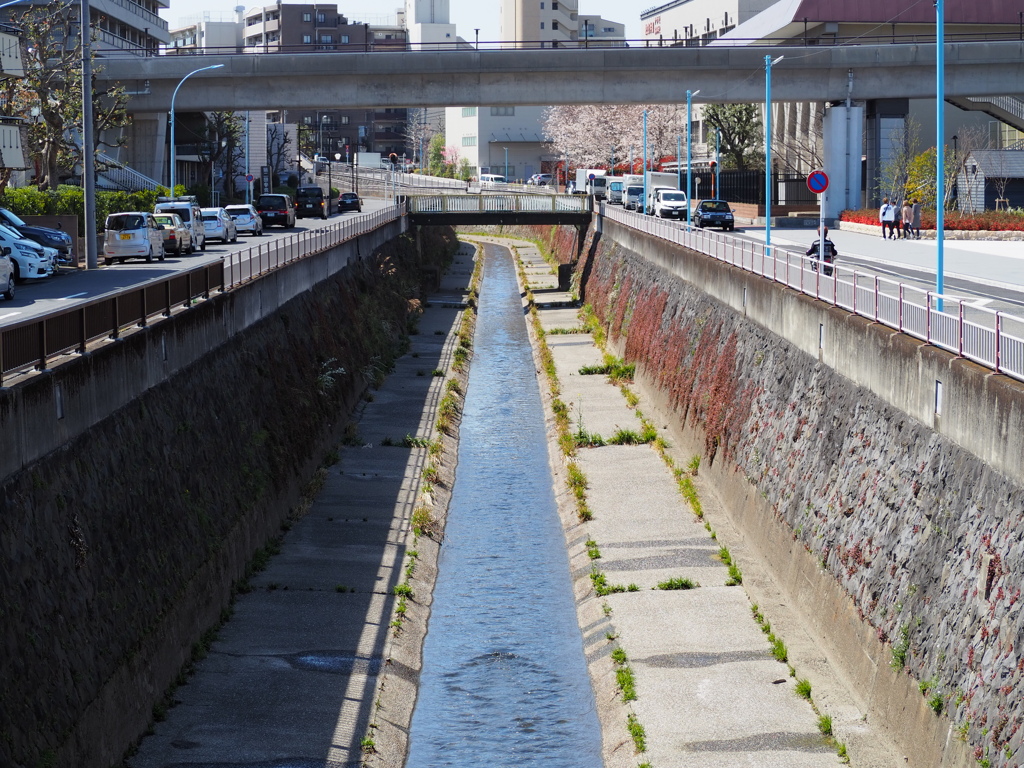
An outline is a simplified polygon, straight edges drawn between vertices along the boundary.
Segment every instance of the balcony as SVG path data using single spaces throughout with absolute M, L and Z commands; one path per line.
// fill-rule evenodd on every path
M 0 30 L 0 79 L 23 78 L 25 74 L 21 53 L 21 45 L 17 34 L 12 31 Z

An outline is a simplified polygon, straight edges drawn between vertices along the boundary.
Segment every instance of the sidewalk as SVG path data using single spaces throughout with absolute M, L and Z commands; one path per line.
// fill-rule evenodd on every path
M 841 742 L 848 742 L 855 765 L 890 768 L 898 762 L 864 723 L 858 708 L 764 573 L 754 553 L 744 552 L 742 541 L 699 474 L 692 478 L 703 504 L 704 519 L 698 519 L 679 491 L 676 476 L 652 445 L 611 445 L 577 449 L 576 463 L 586 477 L 586 498 L 594 519 L 580 523 L 574 498 L 563 485 L 567 467 L 549 416 L 549 449 L 575 583 L 579 619 L 604 733 L 604 751 L 607 768 L 648 763 L 657 768 L 694 768 L 711 764 L 807 768 L 840 764 Z M 622 391 L 603 375 L 580 375 L 580 367 L 601 364 L 603 356 L 589 333 L 564 333 L 582 325 L 576 310 L 556 306 L 572 296 L 557 293 L 557 277 L 532 243 L 514 243 L 539 307 L 538 315 L 570 416 L 570 430 L 598 434 L 608 442 L 620 428 L 642 432 L 639 410 L 660 427 L 669 421 L 640 396 L 636 411 L 629 407 Z M 788 648 L 787 664 L 776 660 L 766 631 L 754 620 L 752 601 Z M 797 692 L 797 679 L 803 680 L 820 712 L 830 716 L 837 742 L 824 737 L 819 729 L 819 714 Z M 726 586 L 732 576 L 719 548 L 726 547 L 742 572 L 742 585 Z M 595 569 L 604 575 L 606 584 L 626 590 L 597 597 L 591 575 Z M 659 583 L 688 578 L 701 586 L 690 589 L 658 589 Z M 623 669 L 635 679 L 636 700 L 624 702 Z M 671 445 L 667 451 L 677 467 L 685 468 L 692 458 Z M 637 725 L 643 729 L 646 751 L 635 750 Z

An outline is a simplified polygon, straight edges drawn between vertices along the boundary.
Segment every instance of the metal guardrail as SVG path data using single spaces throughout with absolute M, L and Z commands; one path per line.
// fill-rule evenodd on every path
M 663 220 L 619 209 L 602 203 L 599 212 L 610 220 L 674 243 L 774 281 L 929 343 L 1018 380 L 1024 380 L 1024 318 L 974 305 L 962 299 L 937 293 L 835 264 L 831 276 L 814 269 L 816 262 L 802 253 L 740 239 L 730 235 L 668 223 Z
M 77 305 L 73 308 L 5 326 L 0 331 L 0 385 L 8 373 L 30 369 L 45 370 L 53 358 L 73 352 L 84 354 L 89 343 L 102 338 L 118 338 L 123 329 L 133 326 L 144 326 L 156 315 L 169 316 L 175 308 L 189 305 L 197 299 L 209 296 L 211 291 L 223 287 L 223 264 L 218 262 L 199 267 Z
M 293 261 L 328 250 L 346 241 L 367 233 L 400 217 L 402 213 L 400 207 L 390 207 L 361 216 L 337 221 L 326 227 L 301 232 L 266 243 L 260 243 L 227 255 L 224 260 L 225 290 L 241 285 Z
M 590 197 L 575 195 L 543 194 L 483 194 L 476 195 L 469 194 L 459 195 L 416 195 L 408 197 L 410 214 L 425 213 L 439 214 L 448 213 L 507 213 L 511 212 L 536 213 L 589 213 L 591 209 Z
M 389 208 L 355 218 L 339 221 L 323 229 L 306 231 L 228 254 L 223 260 L 158 279 L 39 317 L 0 327 L 0 384 L 11 374 L 33 369 L 44 371 L 55 358 L 71 353 L 84 354 L 89 343 L 106 338 L 117 338 L 128 328 L 146 326 L 154 317 L 171 315 L 174 310 L 191 306 L 197 300 L 207 298 L 216 290 L 227 291 L 294 261 L 323 251 L 373 230 L 401 216 L 399 208 Z

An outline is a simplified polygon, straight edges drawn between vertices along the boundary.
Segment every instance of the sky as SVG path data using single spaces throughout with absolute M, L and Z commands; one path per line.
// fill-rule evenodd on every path
M 459 35 L 467 40 L 474 40 L 474 28 L 480 28 L 480 41 L 497 40 L 500 36 L 499 9 L 501 0 L 450 0 L 450 15 Z M 252 2 L 238 2 L 234 0 L 169 0 L 170 8 L 161 12 L 161 16 L 167 19 L 172 29 L 180 26 L 182 22 L 204 17 L 205 12 L 210 14 L 210 20 L 231 20 L 235 6 L 244 5 L 248 8 L 271 4 L 272 0 Z M 641 37 L 639 15 L 641 11 L 658 3 L 654 0 L 642 3 L 626 2 L 619 0 L 579 0 L 580 13 L 600 15 L 607 19 L 626 24 L 626 37 L 633 39 Z M 402 0 L 335 0 L 341 12 L 353 21 L 385 21 L 382 17 L 391 16 L 393 21 L 396 9 L 403 5 Z M 623 12 L 623 6 L 630 8 L 627 16 Z

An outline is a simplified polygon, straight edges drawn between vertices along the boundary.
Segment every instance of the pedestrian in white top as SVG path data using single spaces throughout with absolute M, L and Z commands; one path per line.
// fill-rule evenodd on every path
M 896 207 L 890 204 L 888 197 L 884 197 L 879 214 L 883 233 L 882 235 L 884 239 L 888 238 L 895 239 L 896 235 L 895 228 L 896 224 L 897 212 Z

